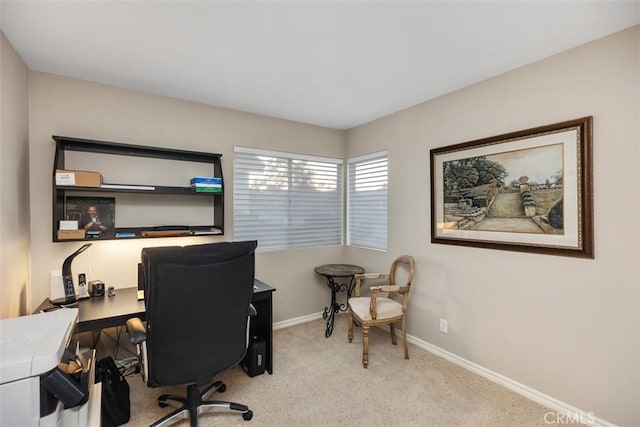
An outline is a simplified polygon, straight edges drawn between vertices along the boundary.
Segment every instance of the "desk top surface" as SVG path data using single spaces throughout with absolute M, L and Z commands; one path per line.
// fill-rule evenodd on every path
M 346 277 L 364 273 L 365 269 L 357 265 L 343 264 L 326 264 L 315 267 L 314 271 L 318 274 L 326 276 L 339 277 Z
M 88 322 L 109 318 L 116 318 L 121 316 L 144 315 L 146 310 L 144 300 L 137 300 L 137 288 L 132 287 L 116 289 L 113 298 L 108 296 L 91 298 L 80 300 L 78 305 L 79 311 L 79 323 Z
M 124 324 L 128 318 L 137 317 L 144 319 L 146 310 L 144 300 L 137 300 L 137 287 L 117 288 L 113 297 L 95 297 L 78 300 L 78 304 L 79 314 L 78 331 L 83 332 L 120 325 Z M 267 294 L 276 290 L 274 288 L 255 278 L 254 285 L 254 294 Z M 53 307 L 49 299 L 47 299 L 37 307 L 36 312 L 40 312 Z

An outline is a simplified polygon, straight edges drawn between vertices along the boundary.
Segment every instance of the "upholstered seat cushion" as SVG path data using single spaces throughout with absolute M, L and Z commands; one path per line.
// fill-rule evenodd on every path
M 377 320 L 402 316 L 402 305 L 396 301 L 383 296 L 377 298 Z M 369 311 L 371 299 L 368 297 L 353 297 L 348 301 L 352 311 L 362 320 L 373 320 Z

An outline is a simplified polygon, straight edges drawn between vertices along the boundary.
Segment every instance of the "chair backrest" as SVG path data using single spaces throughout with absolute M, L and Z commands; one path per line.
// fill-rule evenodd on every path
M 247 321 L 254 283 L 256 241 L 225 242 L 202 245 L 144 248 L 141 255 L 144 273 L 147 333 L 148 386 L 181 385 L 207 382 L 217 374 L 238 364 L 246 352 Z
M 393 286 L 393 285 L 404 286 L 411 286 L 413 278 L 415 271 L 415 262 L 413 257 L 408 255 L 400 256 L 394 260 L 391 266 L 389 276 L 389 284 Z M 403 264 L 406 268 L 406 281 L 403 283 L 396 283 L 397 268 Z

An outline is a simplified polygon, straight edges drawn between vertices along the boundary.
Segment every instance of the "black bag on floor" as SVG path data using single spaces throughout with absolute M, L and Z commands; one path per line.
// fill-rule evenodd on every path
M 127 423 L 130 418 L 130 392 L 128 383 L 116 365 L 112 357 L 108 356 L 96 362 L 96 382 L 102 382 L 102 394 L 101 415 L 102 427 L 115 427 Z

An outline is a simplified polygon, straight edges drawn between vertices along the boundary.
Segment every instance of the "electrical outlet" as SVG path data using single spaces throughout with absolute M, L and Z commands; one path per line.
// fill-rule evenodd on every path
M 440 331 L 443 333 L 448 333 L 448 323 L 446 319 L 442 319 L 441 317 L 440 322 Z

